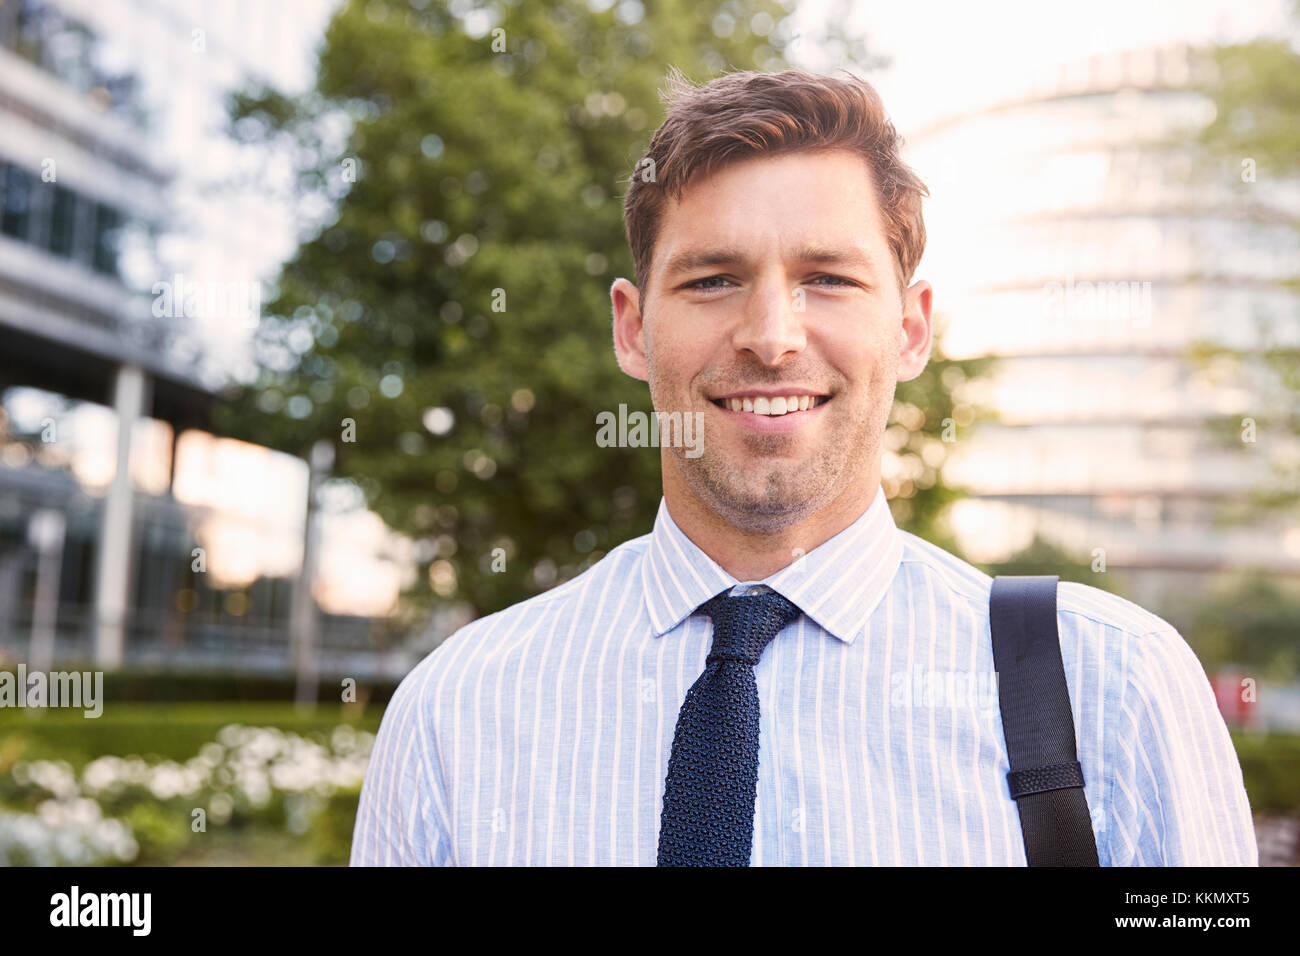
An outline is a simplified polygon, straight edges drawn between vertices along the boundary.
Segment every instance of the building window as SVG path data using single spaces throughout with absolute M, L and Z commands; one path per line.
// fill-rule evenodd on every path
M 103 274 L 116 276 L 118 267 L 118 237 L 122 219 L 117 211 L 103 204 L 95 204 L 92 264 L 94 270 Z
M 3 211 L 0 217 L 0 229 L 4 234 L 20 240 L 27 240 L 31 227 L 32 188 L 33 177 L 23 169 L 13 165 L 0 166 L 0 172 L 3 176 Z
M 79 93 L 86 94 L 102 109 L 110 110 L 130 122 L 141 125 L 146 117 L 139 99 L 138 80 L 135 74 L 120 71 L 122 58 L 112 45 L 80 22 L 67 16 L 46 0 L 0 0 L 0 48 L 8 49 L 34 65 L 62 80 Z M 116 58 L 118 65 L 107 62 Z
M 44 60 L 47 69 L 81 93 L 86 93 L 94 87 L 96 78 L 90 65 L 94 39 L 87 29 L 79 24 L 59 17 L 46 36 Z
M 12 36 L 14 51 L 35 65 L 42 65 L 45 47 L 45 38 L 53 25 L 52 21 L 55 14 L 40 0 L 18 0 L 16 15 Z
M 0 2 L 0 48 L 9 49 L 14 49 L 17 43 L 18 18 L 18 4 Z
M 54 254 L 67 258 L 72 255 L 75 232 L 77 203 L 75 193 L 57 184 L 54 188 L 50 226 L 48 234 L 48 249 Z
M 92 200 L 59 184 L 47 185 L 48 192 L 37 194 L 38 182 L 36 175 L 20 167 L 0 162 L 0 232 L 14 239 L 35 244 L 53 254 L 91 267 L 94 271 L 114 278 L 118 277 L 120 232 L 125 223 L 123 216 L 113 207 Z

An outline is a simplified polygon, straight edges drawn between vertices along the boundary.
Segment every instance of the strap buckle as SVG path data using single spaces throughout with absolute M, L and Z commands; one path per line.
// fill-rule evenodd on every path
M 1081 765 L 1077 760 L 1069 762 L 1016 771 L 1012 771 L 1007 774 L 1011 797 L 1017 800 L 1023 796 L 1050 791 L 1077 787 L 1082 788 L 1085 784 Z

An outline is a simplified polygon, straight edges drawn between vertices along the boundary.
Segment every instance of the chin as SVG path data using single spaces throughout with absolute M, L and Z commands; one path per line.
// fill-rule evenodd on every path
M 824 504 L 823 495 L 809 494 L 808 482 L 789 476 L 784 481 L 774 477 L 765 483 L 735 483 L 691 482 L 696 495 L 728 523 L 748 533 L 772 533 L 793 525 L 816 513 Z
M 779 508 L 745 505 L 732 502 L 732 510 L 715 509 L 731 526 L 748 534 L 759 535 L 775 534 L 800 523 L 816 513 L 816 508 L 804 502 L 784 508 Z

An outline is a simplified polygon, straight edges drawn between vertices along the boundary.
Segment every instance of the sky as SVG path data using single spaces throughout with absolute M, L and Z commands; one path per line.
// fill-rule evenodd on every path
M 976 4 L 946 0 L 910 0 L 906 3 L 867 0 L 849 3 L 848 30 L 866 36 L 869 48 L 891 60 L 888 69 L 871 77 L 902 133 L 997 97 L 1001 91 L 1024 87 L 1025 78 L 1046 70 L 1055 71 L 1065 61 L 1102 53 L 1177 43 L 1229 42 L 1285 29 L 1289 4 L 1286 0 L 1252 0 L 1246 3 L 1223 0 L 1090 0 L 1086 3 L 1052 3 L 1039 0 L 985 0 Z M 830 0 L 795 1 L 796 22 L 814 27 L 837 7 Z M 820 63 L 818 51 L 796 40 L 795 55 Z

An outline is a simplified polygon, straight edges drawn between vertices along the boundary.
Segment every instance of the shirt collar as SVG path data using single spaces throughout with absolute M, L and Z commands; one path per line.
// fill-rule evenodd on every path
M 851 643 L 886 593 L 901 562 L 903 543 L 882 488 L 878 488 L 873 502 L 852 524 L 795 561 L 759 582 L 786 597 L 818 625 L 845 643 Z M 662 497 L 642 568 L 643 593 L 655 637 L 661 636 L 679 624 L 707 599 L 740 583 L 693 543 L 674 522 Z

